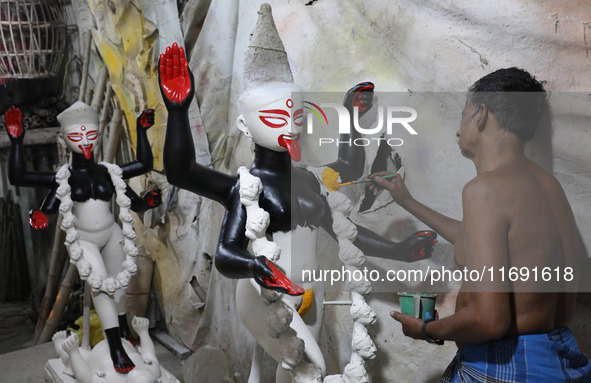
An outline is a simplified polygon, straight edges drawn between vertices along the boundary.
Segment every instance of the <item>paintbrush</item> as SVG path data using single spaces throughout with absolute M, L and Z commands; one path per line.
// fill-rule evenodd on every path
M 363 183 L 372 182 L 375 180 L 372 178 L 369 178 L 365 179 L 354 181 L 338 184 L 338 187 L 340 187 L 348 185 L 358 184 Z M 381 176 L 381 178 L 387 179 L 396 177 L 398 175 L 396 174 L 391 174 L 389 175 Z

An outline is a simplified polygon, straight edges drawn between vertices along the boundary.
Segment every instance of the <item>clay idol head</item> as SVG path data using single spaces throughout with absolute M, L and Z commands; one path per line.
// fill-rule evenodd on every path
M 262 4 L 259 12 L 259 17 L 248 48 L 245 59 L 244 82 L 244 90 L 238 102 L 241 113 L 237 120 L 238 127 L 247 137 L 251 137 L 256 144 L 275 151 L 288 151 L 293 160 L 299 161 L 301 157 L 298 141 L 299 137 L 298 128 L 303 120 L 302 102 L 292 97 L 301 91 L 294 83 L 284 46 L 277 32 L 273 19 L 270 5 Z
M 92 156 L 92 151 L 98 138 L 98 112 L 81 101 L 78 101 L 56 117 L 60 123 L 62 134 L 66 143 L 72 152 L 82 154 L 88 161 Z

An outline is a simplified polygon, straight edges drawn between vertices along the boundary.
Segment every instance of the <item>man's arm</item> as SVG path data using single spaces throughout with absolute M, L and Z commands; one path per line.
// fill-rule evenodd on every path
M 388 180 L 380 177 L 391 173 L 385 172 L 379 172 L 371 175 L 377 185 L 389 191 L 394 201 L 418 219 L 427 225 L 452 244 L 455 244 L 460 227 L 460 221 L 449 217 L 437 212 L 418 201 L 412 196 L 406 187 L 401 177 L 395 177 Z M 377 193 L 378 188 L 369 186 Z
M 491 267 L 497 270 L 502 267 L 507 267 L 509 260 L 508 238 L 509 222 L 501 208 L 502 198 L 498 198 L 500 194 L 498 184 L 483 178 L 477 178 L 466 185 L 463 192 L 463 205 L 464 217 L 456 246 L 462 254 L 468 269 L 482 271 Z M 457 312 L 451 316 L 427 324 L 426 331 L 431 338 L 450 340 L 462 343 L 478 343 L 501 338 L 505 335 L 511 324 L 511 307 L 510 296 L 504 283 L 498 280 L 489 282 L 485 273 L 483 282 L 470 285 L 465 282 L 459 297 L 463 300 Z M 423 320 L 393 312 L 392 316 L 403 324 L 403 330 L 405 334 L 418 339 L 424 339 L 421 331 Z

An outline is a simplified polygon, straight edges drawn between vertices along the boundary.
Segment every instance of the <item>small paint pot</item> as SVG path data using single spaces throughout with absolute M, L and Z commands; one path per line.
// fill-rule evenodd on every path
M 398 292 L 398 295 L 402 314 L 412 315 L 417 318 L 426 319 L 435 317 L 435 307 L 437 294 L 429 293 Z

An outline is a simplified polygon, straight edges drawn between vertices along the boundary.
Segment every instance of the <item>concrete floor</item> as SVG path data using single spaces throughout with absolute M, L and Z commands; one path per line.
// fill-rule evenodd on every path
M 20 302 L 13 304 L 0 304 L 0 383 L 44 383 L 43 369 L 48 359 L 57 358 L 52 342 L 42 344 L 31 347 L 26 347 L 27 343 L 32 339 L 34 327 L 31 317 L 32 311 L 29 307 L 30 303 L 26 302 Z M 180 380 L 182 376 L 181 372 L 183 361 L 158 342 L 154 341 L 157 357 L 162 366 Z
M 12 352 L 6 354 L 0 355 L 0 381 L 4 383 L 44 383 L 44 377 L 43 369 L 48 360 L 56 357 L 53 343 L 49 342 L 43 344 Z M 181 375 L 182 361 L 156 341 L 155 344 L 158 360 L 163 367 L 170 372 L 181 381 Z
M 34 328 L 34 314 L 30 307 L 30 302 L 19 302 L 15 303 L 0 303 L 0 354 L 4 354 L 10 352 L 20 350 L 32 339 Z

